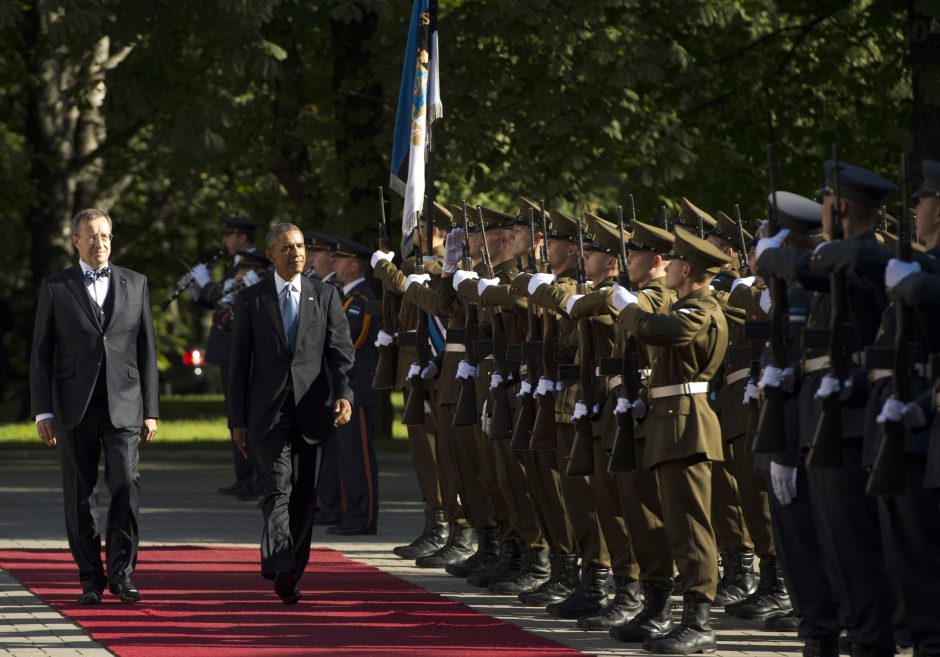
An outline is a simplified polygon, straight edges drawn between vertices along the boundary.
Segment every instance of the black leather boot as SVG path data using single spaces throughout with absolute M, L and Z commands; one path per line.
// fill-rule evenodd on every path
M 472 530 L 468 528 L 461 528 L 452 522 L 448 539 L 444 546 L 432 554 L 420 557 L 415 560 L 415 565 L 420 568 L 443 568 L 447 566 L 463 562 L 473 554 L 472 537 Z
M 781 616 L 771 616 L 764 621 L 763 629 L 766 631 L 781 632 L 797 632 L 802 619 L 794 610 L 791 611 Z
M 504 541 L 499 546 L 499 556 L 498 560 L 482 571 L 468 575 L 467 581 L 470 585 L 482 588 L 486 588 L 495 578 L 506 570 L 517 551 L 517 547 L 515 543 L 511 541 Z
M 871 644 L 854 643 L 853 641 L 850 652 L 850 657 L 893 657 L 895 654 L 895 646 L 888 647 Z
M 608 606 L 607 581 L 611 570 L 592 564 L 582 568 L 580 581 L 571 594 L 565 600 L 547 605 L 546 610 L 552 617 L 570 619 L 598 615 Z
M 615 594 L 612 600 L 600 614 L 578 618 L 577 627 L 586 630 L 608 630 L 612 627 L 622 625 L 636 616 L 642 608 L 640 597 L 640 585 L 637 581 L 615 576 Z
M 803 649 L 803 657 L 839 657 L 839 634 L 830 634 L 832 635 L 814 636 L 806 637 Z
M 550 556 L 551 571 L 549 579 L 532 592 L 519 594 L 519 599 L 525 606 L 544 607 L 555 602 L 560 602 L 570 595 L 579 582 L 579 569 L 577 555 L 560 553 L 556 553 Z
M 494 574 L 491 580 L 487 585 L 487 589 L 492 592 L 491 587 L 496 584 L 512 581 L 522 573 L 525 566 L 525 557 L 526 549 L 518 543 L 513 542 L 510 551 L 510 555 L 504 568 Z
M 645 581 L 642 585 L 644 597 L 642 610 L 630 621 L 620 626 L 611 628 L 609 634 L 616 640 L 628 643 L 642 643 L 648 640 L 665 636 L 674 629 L 670 603 L 671 587 L 666 587 Z
M 444 520 L 443 511 L 425 508 L 425 525 L 422 533 L 408 545 L 398 546 L 393 549 L 394 554 L 402 558 L 410 560 L 429 555 L 444 547 L 449 535 L 448 525 Z
M 449 574 L 464 579 L 474 573 L 482 572 L 498 559 L 498 544 L 495 538 L 495 530 L 490 528 L 476 530 L 476 537 L 477 549 L 470 557 L 462 562 L 446 566 L 445 571 Z
M 488 591 L 495 594 L 519 594 L 535 590 L 550 578 L 549 549 L 527 548 L 523 551 L 521 569 L 517 575 L 509 580 L 502 580 L 496 579 L 489 584 Z
M 760 580 L 756 592 L 739 602 L 726 605 L 725 613 L 733 617 L 746 620 L 766 620 L 772 617 L 783 616 L 792 610 L 792 604 L 778 563 L 775 559 L 765 558 L 760 562 Z
M 719 582 L 714 604 L 726 606 L 745 599 L 757 590 L 757 579 L 755 575 L 754 565 L 755 555 L 753 550 L 728 550 L 722 555 L 723 573 Z
M 681 655 L 699 653 L 711 653 L 715 652 L 717 645 L 715 634 L 710 624 L 710 601 L 694 593 L 687 593 L 684 597 L 684 603 L 683 616 L 680 625 L 664 637 L 647 640 L 644 644 L 645 649 L 656 654 L 677 654 Z

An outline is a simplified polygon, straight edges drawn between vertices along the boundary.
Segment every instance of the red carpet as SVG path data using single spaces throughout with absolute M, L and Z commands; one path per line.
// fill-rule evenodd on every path
M 339 552 L 321 548 L 312 553 L 311 566 L 300 583 L 304 597 L 299 604 L 286 608 L 273 593 L 271 585 L 260 577 L 257 550 L 191 547 L 142 549 L 135 579 L 146 599 L 135 605 L 124 605 L 106 592 L 103 604 L 91 607 L 74 604 L 80 592 L 76 568 L 68 551 L 0 550 L 0 566 L 57 611 L 78 623 L 90 636 L 120 657 L 261 657 L 313 655 L 361 655 L 423 657 L 442 655 L 457 657 L 569 657 L 580 653 L 417 587 L 373 567 L 349 560 Z

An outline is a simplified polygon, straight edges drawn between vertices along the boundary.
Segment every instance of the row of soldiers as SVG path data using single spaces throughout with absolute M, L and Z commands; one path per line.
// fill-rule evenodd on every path
M 924 186 L 914 195 L 920 241 L 912 262 L 892 258 L 890 247 L 905 236 L 877 230 L 884 201 L 898 187 L 868 169 L 827 160 L 821 202 L 775 189 L 759 241 L 723 212 L 713 217 L 683 197 L 679 216 L 664 228 L 631 218 L 625 226 L 588 212 L 578 219 L 519 197 L 517 213 L 433 204 L 420 220 L 416 240 L 429 247 L 396 266 L 390 249 L 375 251 L 370 262 L 387 298 L 400 298 L 397 318 L 383 317 L 375 385 L 404 390 L 411 451 L 426 511 L 424 532 L 394 552 L 424 568 L 441 568 L 495 594 L 516 595 L 521 603 L 660 654 L 711 652 L 717 647 L 710 609 L 719 604 L 731 616 L 799 630 L 806 655 L 838 655 L 840 644 L 854 655 L 893 655 L 896 648 L 913 646 L 917 655 L 940 655 L 940 443 L 931 355 L 940 350 L 931 316 L 938 311 L 937 276 L 940 248 L 940 163 L 923 163 Z M 912 363 L 907 395 L 895 394 L 892 368 L 864 362 L 870 348 L 894 344 L 896 306 L 911 310 L 917 320 L 905 329 Z M 903 489 L 884 496 L 865 493 L 885 427 L 901 430 Z M 837 304 L 846 313 L 836 314 L 844 359 L 819 346 Z M 684 598 L 681 618 L 673 618 L 670 598 L 675 589 Z M 816 432 L 825 409 L 834 435 Z M 833 444 L 824 460 L 820 439 Z

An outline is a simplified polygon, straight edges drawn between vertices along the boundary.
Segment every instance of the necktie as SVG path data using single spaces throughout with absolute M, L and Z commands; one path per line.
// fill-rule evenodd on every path
M 298 311 L 297 304 L 293 295 L 293 286 L 289 284 L 284 288 L 280 305 L 283 322 L 287 337 L 290 350 L 293 351 L 297 334 L 298 324 Z
M 85 279 L 89 281 L 94 282 L 103 277 L 105 278 L 110 277 L 111 273 L 110 267 L 106 266 L 101 269 L 97 270 L 89 270 L 85 271 L 84 275 Z

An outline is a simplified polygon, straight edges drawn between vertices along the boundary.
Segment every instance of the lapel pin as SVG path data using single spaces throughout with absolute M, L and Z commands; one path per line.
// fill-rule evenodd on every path
M 312 297 L 308 297 L 308 301 L 314 301 L 314 298 Z

